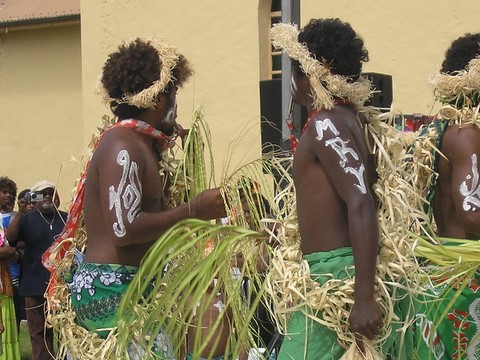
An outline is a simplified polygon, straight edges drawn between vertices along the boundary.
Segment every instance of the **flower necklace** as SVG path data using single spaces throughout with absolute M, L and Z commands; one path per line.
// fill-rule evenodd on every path
M 43 214 L 37 209 L 38 212 L 42 218 L 49 226 L 50 230 L 53 230 L 53 223 L 55 219 L 55 212 L 53 213 L 53 217 L 51 221 L 52 222 L 47 221 Z

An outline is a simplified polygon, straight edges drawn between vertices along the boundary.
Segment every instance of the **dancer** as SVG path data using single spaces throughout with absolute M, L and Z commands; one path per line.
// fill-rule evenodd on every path
M 423 150 L 429 150 L 432 155 L 423 164 L 434 171 L 428 195 L 429 201 L 428 213 L 434 216 L 436 230 L 427 235 L 439 245 L 422 244 L 418 251 L 419 255 L 429 260 L 427 269 L 430 273 L 429 294 L 419 306 L 417 327 L 418 355 L 420 359 L 478 359 L 480 355 L 480 330 L 478 320 L 480 316 L 480 301 L 478 259 L 468 258 L 479 246 L 477 241 L 480 235 L 480 221 L 478 184 L 480 144 L 480 33 L 472 34 L 468 33 L 453 41 L 446 53 L 440 72 L 433 79 L 435 98 L 443 105 L 436 119 L 421 133 L 418 145 Z M 469 246 L 471 250 L 463 254 L 459 246 Z
M 109 55 L 103 69 L 99 91 L 117 119 L 116 124 L 106 130 L 96 144 L 90 161 L 77 189 L 76 197 L 69 214 L 69 222 L 57 245 L 77 231 L 79 220 L 83 212 L 87 245 L 83 261 L 74 269 L 71 290 L 72 307 L 75 312 L 77 323 L 90 332 L 95 332 L 102 338 L 114 337 L 118 323 L 117 308 L 129 284 L 137 272 L 143 257 L 159 237 L 174 224 L 186 218 L 212 219 L 224 217 L 226 213 L 223 198 L 219 189 L 208 189 L 186 203 L 173 207 L 169 201 L 171 179 L 168 175 L 167 151 L 171 147 L 180 128 L 176 121 L 177 110 L 176 93 L 192 73 L 189 63 L 175 48 L 157 39 L 146 40 L 138 38 L 119 46 L 118 50 Z M 166 358 L 172 357 L 172 345 L 168 336 L 160 333 L 154 352 Z M 55 247 L 44 255 L 45 264 L 55 261 Z M 145 349 L 136 349 L 132 345 L 131 356 L 141 356 Z M 70 349 L 81 355 L 82 348 Z
M 395 308 L 395 289 L 377 285 L 387 278 L 385 268 L 377 262 L 380 235 L 377 202 L 373 188 L 378 176 L 373 154 L 369 150 L 373 142 L 372 137 L 365 137 L 365 133 L 370 130 L 369 118 L 362 115 L 363 103 L 370 97 L 371 83 L 360 75 L 362 63 L 368 60 L 368 53 L 362 40 L 349 24 L 337 19 L 313 19 L 299 32 L 293 25 L 279 24 L 272 27 L 271 36 L 274 46 L 284 49 L 292 61 L 291 91 L 294 102 L 305 106 L 310 114 L 300 140 L 292 139 L 293 163 L 293 176 L 296 198 L 296 215 L 292 216 L 293 221 L 298 221 L 298 235 L 292 241 L 280 240 L 285 249 L 281 253 L 283 258 L 272 260 L 283 263 L 272 268 L 288 270 L 271 275 L 272 283 L 270 293 L 274 299 L 279 293 L 292 302 L 279 298 L 275 309 L 280 323 L 283 314 L 288 314 L 289 319 L 278 359 L 339 359 L 344 355 L 347 347 L 352 358 L 373 352 L 379 358 L 390 356 L 396 359 L 402 347 L 407 348 L 412 344 L 398 338 L 390 317 Z M 287 237 L 291 235 L 292 224 L 284 226 Z M 386 292 L 379 296 L 380 287 Z M 296 290 L 295 294 L 290 290 L 293 286 Z M 297 311 L 292 311 L 287 308 L 294 307 Z

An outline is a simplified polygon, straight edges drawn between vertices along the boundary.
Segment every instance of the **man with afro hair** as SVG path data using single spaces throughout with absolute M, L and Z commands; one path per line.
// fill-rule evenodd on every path
M 363 337 L 371 339 L 379 335 L 383 324 L 381 309 L 374 296 L 376 262 L 379 239 L 379 231 L 375 200 L 372 187 L 376 177 L 376 169 L 365 138 L 365 119 L 358 115 L 358 109 L 370 95 L 370 85 L 363 87 L 360 75 L 362 63 L 368 61 L 368 54 L 363 41 L 349 24 L 337 19 L 312 19 L 298 34 L 298 40 L 284 41 L 280 32 L 276 35 L 274 26 L 272 39 L 283 48 L 292 60 L 291 93 L 295 103 L 305 106 L 310 114 L 300 139 L 292 141 L 293 161 L 293 177 L 295 185 L 298 221 L 303 259 L 308 263 L 312 277 L 322 285 L 327 277 L 318 274 L 326 274 L 339 280 L 352 276 L 351 272 L 355 272 L 354 302 L 351 308 L 349 322 L 351 332 L 356 334 L 359 347 L 363 350 Z M 339 343 L 337 333 L 311 318 L 322 317 L 321 312 L 308 314 L 303 311 L 297 311 L 291 314 L 278 359 L 339 359 L 346 351 Z
M 467 33 L 453 41 L 447 51 L 439 73 L 432 80 L 436 100 L 443 105 L 437 117 L 423 134 L 433 133 L 436 146 L 442 155 L 435 153 L 433 170 L 437 175 L 429 192 L 429 211 L 433 212 L 437 232 L 429 235 L 438 237 L 443 246 L 439 249 L 440 253 L 449 252 L 449 239 L 455 239 L 456 244 L 460 239 L 475 240 L 480 239 L 480 190 L 479 185 L 480 163 L 478 158 L 480 154 L 480 33 Z M 480 293 L 478 286 L 480 275 L 478 268 L 468 271 L 468 262 L 460 258 L 456 268 L 461 268 L 462 273 L 457 279 L 455 268 L 451 269 L 445 276 L 439 276 L 437 267 L 431 266 L 432 275 L 429 288 L 430 295 L 418 310 L 417 334 L 418 359 L 480 359 L 480 334 Z M 454 281 L 437 283 L 443 277 Z
M 71 289 L 72 293 L 71 300 L 78 324 L 104 338 L 108 336 L 111 329 L 115 329 L 118 323 L 117 310 L 122 297 L 136 273 L 147 251 L 162 234 L 179 221 L 189 218 L 209 220 L 227 216 L 223 198 L 218 188 L 206 190 L 186 203 L 173 207 L 166 200 L 167 179 L 160 170 L 162 153 L 167 151 L 181 129 L 176 120 L 177 111 L 176 98 L 177 92 L 192 73 L 189 63 L 175 48 L 158 39 L 153 38 L 148 40 L 138 38 L 119 46 L 117 51 L 110 54 L 104 64 L 98 91 L 117 118 L 117 122 L 101 134 L 87 168 L 79 184 L 64 232 L 60 237 L 59 242 L 72 236 L 80 224 L 75 223 L 83 210 L 84 223 L 87 239 L 87 245 L 83 260 L 74 271 Z M 159 339 L 164 339 L 152 350 L 163 358 L 171 358 L 173 348 L 168 336 L 160 333 Z M 51 253 L 44 254 L 44 263 L 48 264 Z M 139 351 L 131 356 L 140 357 L 143 349 Z

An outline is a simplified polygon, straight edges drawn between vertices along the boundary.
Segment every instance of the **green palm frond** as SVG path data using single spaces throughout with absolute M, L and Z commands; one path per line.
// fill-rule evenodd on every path
M 117 340 L 117 356 L 125 356 L 128 347 L 134 344 L 142 349 L 154 349 L 156 334 L 163 333 L 170 337 L 175 356 L 180 356 L 185 347 L 185 338 L 189 333 L 189 348 L 194 349 L 193 358 L 215 356 L 223 353 L 237 355 L 242 351 L 259 346 L 254 317 L 256 309 L 261 302 L 266 302 L 264 276 L 258 269 L 269 255 L 271 248 L 264 244 L 268 233 L 258 231 L 272 221 L 268 216 L 275 217 L 282 207 L 274 201 L 279 181 L 289 181 L 289 167 L 284 165 L 274 156 L 255 160 L 241 166 L 223 179 L 221 186 L 227 209 L 227 224 L 188 219 L 177 224 L 161 236 L 150 249 L 143 261 L 139 272 L 124 297 L 119 310 L 120 319 Z M 183 152 L 172 178 L 171 189 L 180 188 L 184 193 L 176 197 L 177 201 L 187 201 L 212 185 L 214 168 L 208 168 L 203 153 L 208 153 L 213 164 L 209 129 L 204 120 L 203 110 L 197 109 L 194 114 L 189 134 L 185 140 Z M 241 284 L 245 277 L 249 278 L 251 294 L 243 294 Z M 210 320 L 212 303 L 223 303 L 222 309 Z M 248 222 L 245 214 L 246 208 L 249 213 Z M 151 352 L 147 357 L 156 358 Z M 242 263 L 236 263 L 240 256 Z M 256 296 L 250 299 L 252 292 Z
M 189 327 L 202 328 L 202 315 L 209 311 L 201 305 L 210 304 L 217 293 L 222 293 L 224 315 L 228 320 L 230 330 L 222 328 L 221 315 L 210 327 L 207 335 L 200 345 L 200 332 L 198 332 L 196 348 L 199 353 L 204 352 L 202 346 L 219 336 L 225 331 L 231 332 L 227 345 L 227 353 L 237 353 L 243 348 L 254 346 L 253 336 L 249 328 L 253 313 L 248 307 L 241 293 L 241 282 L 243 278 L 232 273 L 232 267 L 239 252 L 261 236 L 257 232 L 235 226 L 221 226 L 204 221 L 193 219 L 188 219 L 177 224 L 158 239 L 145 258 L 138 274 L 125 295 L 119 310 L 120 321 L 118 343 L 127 346 L 134 341 L 144 349 L 152 349 L 154 340 L 153 334 L 157 334 L 162 330 L 173 339 L 174 352 L 179 355 L 185 344 L 184 339 Z M 240 270 L 241 274 L 255 275 L 255 260 L 244 253 L 246 260 Z

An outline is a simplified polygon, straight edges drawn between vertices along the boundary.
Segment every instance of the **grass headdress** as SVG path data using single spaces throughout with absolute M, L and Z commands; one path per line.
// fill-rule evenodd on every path
M 302 69 L 309 79 L 311 87 L 313 99 L 313 106 L 317 109 L 322 108 L 331 109 L 334 105 L 334 97 L 346 99 L 354 103 L 355 105 L 360 106 L 370 97 L 372 90 L 371 82 L 365 77 L 360 76 L 358 80 L 354 82 L 349 82 L 347 77 L 332 73 L 328 67 L 320 61 L 312 56 L 306 46 L 298 41 L 298 36 L 299 32 L 297 26 L 293 24 L 278 23 L 273 26 L 270 31 L 270 37 L 274 47 L 283 49 L 291 59 L 299 61 Z
M 471 60 L 465 69 L 459 71 L 454 74 L 439 73 L 431 77 L 431 84 L 433 85 L 435 98 L 444 105 L 439 112 L 443 119 L 461 125 L 472 123 L 478 125 L 480 120 L 480 56 Z
M 176 66 L 180 56 L 176 48 L 157 38 L 153 38 L 144 40 L 149 44 L 155 48 L 159 55 L 161 66 L 159 69 L 159 79 L 154 82 L 151 86 L 135 94 L 124 93 L 121 98 L 111 98 L 103 84 L 99 81 L 95 91 L 102 96 L 103 103 L 108 106 L 113 102 L 117 104 L 121 104 L 123 103 L 140 108 L 152 108 L 155 104 L 158 95 L 166 90 L 168 86 L 174 79 L 172 73 L 173 70 Z M 124 42 L 125 46 L 127 46 L 136 40 Z

